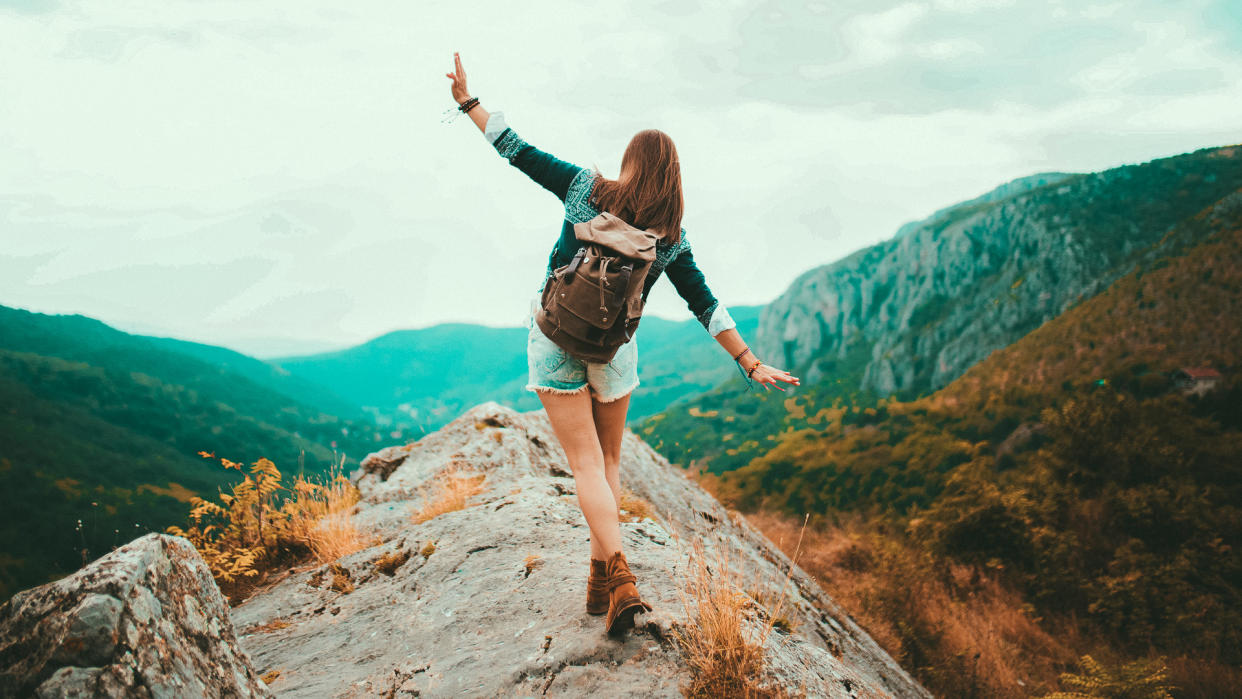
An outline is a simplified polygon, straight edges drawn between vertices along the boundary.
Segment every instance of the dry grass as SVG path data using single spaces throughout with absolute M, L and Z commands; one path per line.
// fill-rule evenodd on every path
M 342 594 L 347 594 L 354 591 L 355 587 L 349 570 L 337 563 L 331 563 L 329 570 L 332 575 L 332 581 L 328 588 Z
M 639 497 L 628 489 L 623 487 L 620 503 L 620 510 L 619 521 L 624 522 L 640 521 L 647 517 L 657 521 L 656 512 L 649 502 Z
M 1199 659 L 1183 656 L 1167 659 L 1170 682 L 1179 689 L 1175 695 L 1180 699 L 1221 699 L 1228 697 L 1237 696 L 1238 688 L 1242 686 L 1242 668 L 1233 667 L 1217 661 Z
M 790 618 L 788 611 L 785 607 L 782 595 L 762 586 L 753 586 L 746 591 L 751 598 L 770 618 L 773 627 L 785 633 L 791 633 L 797 629 L 799 624 L 796 620 Z
M 773 628 L 790 625 L 784 614 L 784 603 L 792 566 L 781 582 L 779 596 L 760 594 L 757 600 L 744 590 L 765 590 L 773 587 L 760 579 L 744 582 L 742 569 L 731 560 L 731 556 L 740 556 L 723 546 L 717 547 L 713 560 L 708 561 L 700 541 L 695 541 L 684 588 L 677 588 L 688 620 L 684 628 L 675 627 L 673 633 L 692 672 L 692 681 L 681 689 L 686 697 L 722 697 L 763 698 L 788 696 L 785 689 L 772 687 L 762 682 L 765 643 Z
M 372 544 L 353 523 L 352 514 L 360 498 L 359 490 L 337 469 L 343 468 L 343 459 L 341 464 L 333 467 L 327 483 L 320 484 L 298 478 L 293 485 L 292 514 L 289 524 L 293 537 L 304 543 L 318 563 L 328 563 L 367 547 Z
M 281 618 L 276 618 L 266 623 L 249 627 L 244 631 L 250 634 L 265 633 L 269 633 L 290 627 L 290 623 Z
M 420 524 L 445 513 L 464 509 L 470 497 L 482 491 L 486 475 L 459 465 L 452 465 L 439 472 L 430 486 L 420 486 L 418 490 L 423 505 L 411 515 L 413 523 Z
M 307 584 L 313 587 L 324 587 L 326 577 L 330 575 L 332 579 L 327 583 L 327 588 L 342 594 L 347 594 L 353 591 L 355 587 L 350 571 L 338 563 L 332 562 L 326 569 L 322 568 L 314 572 L 308 579 Z
M 411 555 L 410 550 L 405 548 L 380 556 L 373 563 L 375 570 L 387 576 L 393 576 L 398 569 L 407 562 Z
M 1086 644 L 1071 625 L 1032 617 L 1021 596 L 976 567 L 934 561 L 921 551 L 867 527 L 860 518 L 807 531 L 802 567 L 900 664 L 936 695 L 963 697 L 1028 697 L 1037 692 L 1056 690 L 1059 671 L 1076 662 L 1076 650 Z M 782 549 L 798 525 L 793 518 L 767 513 L 747 514 L 747 519 Z
M 272 575 L 287 576 L 293 567 L 309 559 L 319 566 L 379 542 L 377 538 L 367 539 L 351 520 L 361 493 L 343 474 L 344 456 L 324 478 L 296 476 L 288 488 L 283 483 L 283 475 L 272 461 L 263 457 L 245 469 L 243 464 L 224 458 L 218 458 L 224 469 L 235 469 L 243 474 L 242 480 L 232 485 L 231 492 L 219 492 L 219 502 L 197 497 L 192 498 L 189 527 L 168 526 L 166 533 L 187 538 L 207 563 L 217 584 L 232 604 L 236 605 L 267 582 Z M 214 453 L 200 452 L 203 458 L 216 460 Z

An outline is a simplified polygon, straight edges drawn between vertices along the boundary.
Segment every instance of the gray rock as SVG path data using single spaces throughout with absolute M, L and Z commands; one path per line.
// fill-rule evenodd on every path
M 232 611 L 242 645 L 261 671 L 279 673 L 270 687 L 282 697 L 379 696 L 679 696 L 691 673 L 673 635 L 691 618 L 681 599 L 693 542 L 701 542 L 709 554 L 724 548 L 745 571 L 744 578 L 778 595 L 791 562 L 737 513 L 731 513 L 628 429 L 623 442 L 622 483 L 651 505 L 656 517 L 621 524 L 626 555 L 653 612 L 636 617 L 636 627 L 618 639 L 604 633 L 604 618 L 584 612 L 589 552 L 588 530 L 575 498 L 575 482 L 543 411 L 520 413 L 488 401 L 409 447 L 391 447 L 371 456 L 355 476 L 364 497 L 352 520 L 382 542 L 337 561 L 355 587 L 348 593 L 332 591 L 330 566 L 301 568 L 246 600 Z M 930 696 L 800 569 L 795 567 L 785 588 L 792 633 L 774 632 L 766 639 L 763 683 L 800 695 L 835 697 L 926 697 Z M 420 504 L 419 488 L 457 464 L 485 473 L 484 489 L 463 508 L 415 525 L 410 516 Z M 756 604 L 742 623 L 757 629 L 768 611 Z M 396 552 L 400 564 L 377 570 L 376 559 Z
M 261 697 L 272 696 L 235 640 L 228 606 L 201 557 L 187 539 L 154 533 L 136 539 L 60 580 L 20 592 L 0 607 L 0 696 L 82 697 Z

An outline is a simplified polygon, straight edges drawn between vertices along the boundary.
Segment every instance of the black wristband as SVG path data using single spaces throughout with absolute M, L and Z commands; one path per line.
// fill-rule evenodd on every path
M 465 113 L 479 104 L 479 99 L 476 97 L 470 97 L 469 99 L 459 105 L 458 109 L 462 112 Z

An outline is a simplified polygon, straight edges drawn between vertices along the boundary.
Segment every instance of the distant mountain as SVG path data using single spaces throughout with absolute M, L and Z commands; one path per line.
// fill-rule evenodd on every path
M 537 410 L 541 405 L 534 393 L 527 391 L 526 327 L 499 328 L 459 323 L 389 333 L 361 345 L 331 353 L 274 359 L 269 362 L 287 375 L 303 379 L 311 386 L 327 386 L 349 403 L 359 405 L 381 423 L 427 431 L 437 429 L 467 408 L 489 399 L 519 410 Z M 696 320 L 672 321 L 650 315 L 644 318 L 637 333 L 640 384 L 631 401 L 628 417 L 631 422 L 666 408 L 670 404 L 727 380 L 736 370 L 730 358 Z M 736 306 L 729 309 L 744 337 L 751 338 L 757 329 L 760 306 Z
M 982 197 L 948 208 L 889 240 L 800 275 L 783 295 L 764 308 L 755 345 L 759 355 L 804 377 L 804 387 L 780 394 L 749 396 L 735 386 L 724 386 L 645 421 L 645 430 L 675 462 L 707 464 L 717 473 L 735 468 L 764 453 L 789 413 L 784 401 L 796 392 L 803 404 L 828 405 L 836 398 L 865 405 L 884 395 L 908 400 L 942 387 L 995 350 L 1003 348 L 1084 299 L 1089 299 L 1143 260 L 1175 253 L 1183 246 L 1198 241 L 1168 236 L 1171 230 L 1242 187 L 1242 148 L 1225 146 L 1086 175 L 1043 175 L 1016 181 Z
M 1080 303 L 1009 346 L 996 351 L 942 389 L 908 402 L 877 401 L 873 404 L 816 405 L 800 399 L 793 402 L 796 415 L 775 438 L 768 452 L 743 468 L 724 474 L 724 482 L 737 485 L 733 492 L 753 507 L 766 495 L 769 506 L 791 499 L 794 509 L 850 508 L 873 503 L 902 509 L 911 504 L 926 505 L 943 490 L 948 468 L 985 454 L 993 466 L 1009 451 L 1029 451 L 1038 446 L 1042 410 L 1073 400 L 1084 404 L 1101 386 L 1145 400 L 1180 394 L 1175 375 L 1183 368 L 1209 368 L 1221 374 L 1221 386 L 1211 402 L 1222 408 L 1220 428 L 1235 432 L 1217 444 L 1238 450 L 1236 463 L 1213 478 L 1242 469 L 1242 406 L 1221 397 L 1242 385 L 1242 271 L 1242 194 L 1239 190 L 1170 232 L 1170 237 L 1197 242 L 1176 254 L 1151 258 L 1095 296 Z M 1185 457 L 1147 444 L 1151 458 L 1178 464 Z M 825 473 L 852 473 L 859 487 L 842 489 L 833 477 L 818 478 Z M 1163 429 L 1171 436 L 1180 431 L 1171 411 Z M 864 426 L 868 434 L 843 439 L 843 435 Z M 860 438 L 871 443 L 870 448 L 851 452 Z
M 1015 191 L 1011 196 L 989 195 L 950 208 L 902 236 L 801 275 L 783 295 L 770 304 L 760 321 L 759 349 L 805 374 L 809 382 L 826 377 L 847 380 L 874 394 L 909 398 L 943 386 L 991 352 L 1016 340 L 1083 298 L 1089 298 L 1133 267 L 1135 253 L 1160 240 L 1170 228 L 1242 186 L 1242 160 L 1233 149 L 1212 149 L 1088 175 L 1054 178 L 1039 187 L 1007 185 L 1001 191 Z M 862 377 L 842 374 L 841 360 L 860 355 Z
M 358 419 L 366 417 L 361 406 L 342 397 L 323 386 L 294 375 L 272 363 L 223 347 L 166 337 L 141 336 L 146 340 L 177 353 L 196 358 L 225 371 L 239 375 L 308 406 L 313 406 L 325 412 L 344 418 Z
M 329 353 L 271 359 L 270 363 L 295 376 L 328 387 L 352 403 L 362 406 L 382 422 L 413 426 L 426 431 L 437 428 L 467 408 L 487 399 L 514 401 L 521 397 L 512 386 L 513 380 L 526 372 L 525 344 L 527 328 L 518 327 L 492 327 L 462 323 L 447 323 L 426 328 L 391 332 L 357 346 Z
M 346 404 L 294 377 L 283 377 L 256 361 L 219 348 L 129 335 L 88 317 L 46 315 L 0 306 L 0 555 L 6 563 L 0 576 L 0 592 L 35 583 L 81 566 L 83 548 L 93 556 L 103 553 L 114 539 L 124 542 L 136 532 L 184 521 L 191 494 L 208 495 L 228 479 L 218 461 L 207 461 L 196 455 L 200 450 L 246 464 L 265 456 L 290 472 L 324 473 L 340 453 L 353 463 L 382 438 L 374 424 L 362 419 L 344 419 L 299 400 L 320 396 L 330 407 Z
M 1109 382 L 1138 395 L 1157 395 L 1171 389 L 1174 374 L 1183 367 L 1211 367 L 1235 379 L 1242 370 L 1242 239 L 1242 192 L 1240 188 L 1175 228 L 1130 272 L 1093 298 L 1084 301 L 1004 349 L 995 351 L 947 386 L 927 397 L 927 402 L 963 410 L 984 408 L 993 397 L 1028 392 L 1061 399 L 1084 387 Z M 1242 428 L 1242 407 L 1236 406 L 1233 427 Z M 1175 250 L 1174 254 L 1158 254 L 1163 250 Z

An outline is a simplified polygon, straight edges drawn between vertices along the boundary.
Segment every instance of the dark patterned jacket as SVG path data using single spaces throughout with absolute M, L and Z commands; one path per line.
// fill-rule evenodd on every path
M 569 263 L 580 246 L 573 229 L 575 223 L 588 221 L 601 213 L 591 204 L 591 196 L 596 180 L 594 171 L 561 160 L 529 144 L 505 123 L 502 112 L 492 112 L 484 133 L 495 149 L 513 165 L 560 199 L 565 205 L 565 216 L 558 239 L 552 248 L 544 278 L 544 284 L 556 268 Z M 710 290 L 704 276 L 695 263 L 684 227 L 678 244 L 657 243 L 656 257 L 649 270 L 642 294 L 644 303 L 656 280 L 665 273 L 697 319 L 712 336 L 736 326 L 725 306 L 719 303 Z M 544 289 L 542 282 L 537 291 Z

